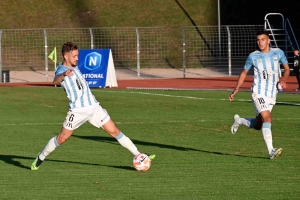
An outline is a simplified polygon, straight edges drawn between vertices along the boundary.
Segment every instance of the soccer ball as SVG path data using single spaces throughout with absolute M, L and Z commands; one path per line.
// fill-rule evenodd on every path
M 133 165 L 136 170 L 141 171 L 146 171 L 150 168 L 151 164 L 151 159 L 147 156 L 149 155 L 143 154 L 140 154 L 136 155 L 133 159 Z

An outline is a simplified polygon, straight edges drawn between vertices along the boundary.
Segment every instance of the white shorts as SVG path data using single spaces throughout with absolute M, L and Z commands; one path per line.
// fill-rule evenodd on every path
M 276 98 L 266 97 L 267 96 L 258 95 L 254 93 L 252 93 L 252 101 L 254 105 L 255 109 L 255 112 L 257 116 L 261 111 L 269 110 L 271 112 L 273 107 L 276 103 Z
M 74 130 L 82 125 L 88 121 L 89 123 L 98 128 L 99 128 L 110 120 L 110 117 L 106 110 L 102 108 L 99 104 L 86 108 L 70 109 L 63 124 L 63 127 L 69 130 Z

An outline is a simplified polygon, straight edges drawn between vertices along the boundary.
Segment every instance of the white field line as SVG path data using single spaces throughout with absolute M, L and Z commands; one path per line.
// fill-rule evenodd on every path
M 201 119 L 197 120 L 190 120 L 186 121 L 182 120 L 162 121 L 155 121 L 151 122 L 147 121 L 143 122 L 116 122 L 116 121 L 113 123 L 120 125 L 133 125 L 138 124 L 136 125 L 143 124 L 175 124 L 173 123 L 179 124 L 183 124 L 197 122 L 205 123 L 208 122 L 226 122 L 226 124 L 229 120 L 231 124 L 232 120 L 233 119 L 224 120 L 214 119 L 216 120 L 210 119 Z M 54 122 L 52 123 L 14 123 L 0 124 L 0 126 L 37 126 L 35 125 L 44 126 L 53 126 L 62 125 L 62 123 L 56 123 Z M 277 121 L 288 120 L 299 121 L 300 119 L 300 118 L 272 118 L 272 120 Z
M 161 96 L 165 97 L 180 98 L 192 99 L 201 100 L 207 100 L 224 101 L 230 101 L 227 99 L 221 99 L 203 98 L 200 97 L 184 96 L 171 95 L 163 94 L 150 93 L 144 92 L 137 92 L 119 91 L 105 91 L 93 90 L 93 92 L 97 91 L 98 92 L 104 92 L 119 93 L 123 93 L 140 94 L 146 95 Z M 300 103 L 282 102 L 278 102 L 277 100 L 276 104 L 280 104 L 296 106 L 300 106 Z M 251 100 L 241 99 L 236 99 L 233 101 L 247 102 L 251 102 Z
M 200 100 L 207 100 L 226 101 L 230 101 L 227 99 L 218 99 L 206 98 L 187 96 L 181 96 L 173 95 L 161 94 L 142 92 L 138 92 L 118 91 L 105 91 L 93 90 L 94 93 L 95 91 L 102 92 L 122 93 L 142 94 L 143 95 L 149 95 L 166 97 L 179 98 L 193 99 Z M 180 123 L 199 122 L 218 121 L 218 122 L 223 121 L 229 121 L 227 120 L 216 120 L 198 119 L 200 120 L 190 121 L 192 120 L 186 121 L 181 120 L 177 121 L 170 121 L 150 122 L 114 122 L 117 124 L 158 124 L 167 123 L 171 124 L 174 123 Z M 19 123 L 21 124 L 13 123 L 10 123 L 6 124 L 0 124 L 0 126 L 26 126 L 45 125 L 62 125 L 62 123 Z M 278 104 L 283 104 L 287 105 L 300 106 L 300 104 L 299 103 L 281 102 L 275 102 Z M 300 120 L 300 118 L 271 118 L 274 120 Z M 248 102 L 251 102 L 251 100 L 239 99 L 237 100 L 234 101 Z M 232 119 L 229 120 L 232 121 Z

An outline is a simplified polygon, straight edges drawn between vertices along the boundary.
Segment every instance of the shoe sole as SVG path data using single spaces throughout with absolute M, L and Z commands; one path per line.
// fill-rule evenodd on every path
M 232 125 L 231 128 L 231 133 L 234 134 L 237 132 L 237 131 L 238 130 L 234 131 L 234 125 Z M 234 122 L 235 124 L 235 120 L 236 118 L 240 118 L 241 117 L 237 114 L 235 114 L 234 117 Z M 237 127 L 237 129 L 238 129 L 238 128 Z
M 271 158 L 273 160 L 279 156 L 280 155 L 281 155 L 283 149 L 282 148 L 278 149 L 278 150 L 274 156 L 275 157 Z
M 231 129 L 231 133 L 234 134 L 238 131 L 234 131 L 234 127 L 232 125 Z

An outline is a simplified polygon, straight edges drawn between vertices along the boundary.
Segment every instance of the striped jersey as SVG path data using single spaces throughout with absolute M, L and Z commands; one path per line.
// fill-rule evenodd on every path
M 55 76 L 58 76 L 65 72 L 66 70 L 71 69 L 73 70 L 73 75 L 69 77 L 70 76 L 65 76 L 62 82 L 61 81 L 61 85 L 65 91 L 67 96 L 69 100 L 69 108 L 73 109 L 76 108 L 81 108 L 91 106 L 97 104 L 99 104 L 93 94 L 92 94 L 88 84 L 80 71 L 77 66 L 75 67 L 68 67 L 60 64 L 55 71 Z
M 278 48 L 270 48 L 270 51 L 267 53 L 263 53 L 259 51 L 255 51 L 250 54 L 247 59 L 244 68 L 246 70 L 250 70 L 253 65 L 254 69 L 254 81 L 252 87 L 252 92 L 261 95 L 269 97 L 276 97 L 278 92 L 277 89 L 277 83 L 281 74 L 280 68 L 280 64 L 287 64 L 288 62 L 286 57 L 283 51 Z

